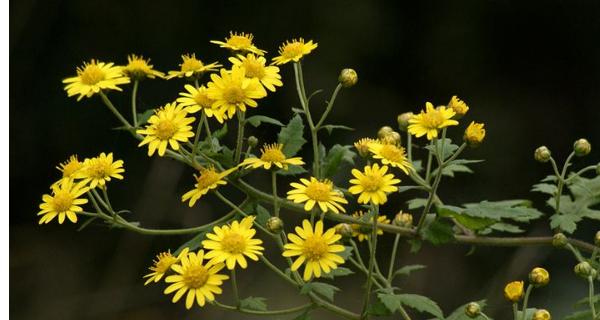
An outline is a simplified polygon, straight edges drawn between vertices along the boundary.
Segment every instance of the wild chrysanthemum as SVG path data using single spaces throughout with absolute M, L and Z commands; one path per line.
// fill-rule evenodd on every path
M 405 174 L 409 174 L 409 170 L 412 169 L 412 164 L 409 162 L 403 147 L 392 144 L 383 143 L 380 141 L 375 141 L 368 144 L 370 153 L 373 153 L 373 158 L 378 159 L 384 164 L 401 169 Z
M 393 174 L 386 174 L 388 170 L 387 166 L 380 166 L 376 163 L 371 166 L 365 166 L 363 172 L 356 169 L 352 169 L 352 175 L 356 178 L 349 181 L 353 185 L 347 190 L 353 194 L 359 194 L 358 203 L 363 204 L 371 203 L 377 205 L 387 203 L 387 193 L 398 191 L 398 187 L 394 185 L 400 183 L 400 180 L 395 178 Z
M 372 228 L 364 225 L 356 224 L 352 224 L 352 236 L 357 238 L 359 242 L 363 241 L 370 238 L 372 232 Z M 391 221 L 384 215 L 379 215 L 377 219 L 377 224 L 390 224 Z M 364 211 L 358 211 L 352 214 L 353 217 L 362 220 L 366 222 L 364 218 Z M 377 228 L 377 235 L 381 235 L 385 232 L 380 228 Z M 373 217 L 371 217 L 368 222 L 373 223 Z
M 185 247 L 177 257 L 176 257 L 171 254 L 170 250 L 166 252 L 162 252 L 156 255 L 156 260 L 153 261 L 153 266 L 149 267 L 149 271 L 153 271 L 142 278 L 148 278 L 144 284 L 147 285 L 152 282 L 156 283 L 157 282 L 162 279 L 165 274 L 169 271 L 172 265 L 178 262 L 181 256 L 187 255 L 189 248 Z
M 310 211 L 317 203 L 322 212 L 330 210 L 336 213 L 345 212 L 344 208 L 341 204 L 348 204 L 347 200 L 345 200 L 341 191 L 334 189 L 333 183 L 328 180 L 321 181 L 311 176 L 310 180 L 303 178 L 299 179 L 301 183 L 291 183 L 291 187 L 295 188 L 287 192 L 287 199 L 291 200 L 295 203 L 305 203 L 304 208 L 306 211 Z
M 38 207 L 42 210 L 37 215 L 42 215 L 39 221 L 39 224 L 48 223 L 56 217 L 58 216 L 59 225 L 63 223 L 66 217 L 73 223 L 77 223 L 77 213 L 84 210 L 79 206 L 88 202 L 88 199 L 82 198 L 78 198 L 88 191 L 88 187 L 84 187 L 84 185 L 80 183 L 76 184 L 71 179 L 67 179 L 56 185 L 52 185 L 52 195 L 44 194 L 42 197 L 43 203 Z
M 296 62 L 300 61 L 302 57 L 308 54 L 319 45 L 311 40 L 305 43 L 303 37 L 298 39 L 294 39 L 290 41 L 287 41 L 278 48 L 279 56 L 273 58 L 273 64 L 279 65 L 287 63 L 291 61 Z
M 204 306 L 207 300 L 210 302 L 215 300 L 215 294 L 221 294 L 222 290 L 220 287 L 224 281 L 230 278 L 226 275 L 217 273 L 224 268 L 224 264 L 213 264 L 209 262 L 204 265 L 204 251 L 200 249 L 197 253 L 191 252 L 181 256 L 179 263 L 173 264 L 170 268 L 178 274 L 166 277 L 165 282 L 172 283 L 164 291 L 165 294 L 175 293 L 172 299 L 173 304 L 178 302 L 181 298 L 187 292 L 185 303 L 186 308 L 190 309 L 196 301 L 199 306 Z
M 83 167 L 73 175 L 75 178 L 84 179 L 83 182 L 89 185 L 90 189 L 100 186 L 102 188 L 106 187 L 106 182 L 111 181 L 112 178 L 123 180 L 121 173 L 125 171 L 123 167 L 123 160 L 119 160 L 113 161 L 113 154 L 109 153 L 108 155 L 103 152 L 97 157 L 89 159 L 85 159 L 83 163 Z
M 206 72 L 215 71 L 222 66 L 216 62 L 205 64 L 200 60 L 196 58 L 195 54 L 185 54 L 181 56 L 183 62 L 178 66 L 180 66 L 180 70 L 169 71 L 165 79 L 171 79 L 176 77 L 181 78 L 198 78 Z
M 426 111 L 422 111 L 418 114 L 413 116 L 409 121 L 408 132 L 416 137 L 420 137 L 426 135 L 428 140 L 432 140 L 433 138 L 437 138 L 439 129 L 458 124 L 458 121 L 451 119 L 455 114 L 454 110 L 442 106 L 435 108 L 430 102 L 426 102 Z
M 484 139 L 486 131 L 485 131 L 483 123 L 477 123 L 472 121 L 465 131 L 463 138 L 466 143 L 471 147 L 476 147 L 480 145 Z
M 202 246 L 206 249 L 210 250 L 205 255 L 205 259 L 211 259 L 211 263 L 226 263 L 227 268 L 231 270 L 238 264 L 244 270 L 247 266 L 246 256 L 256 262 L 264 249 L 261 245 L 263 240 L 253 238 L 257 231 L 252 228 L 254 220 L 253 216 L 243 218 L 240 222 L 236 221 L 232 222 L 231 225 L 226 225 L 221 227 L 217 226 L 213 227 L 213 232 L 206 235 L 207 240 L 202 241 Z
M 179 150 L 179 142 L 185 143 L 194 135 L 191 124 L 195 121 L 195 117 L 189 117 L 183 106 L 179 106 L 174 103 L 168 103 L 163 107 L 156 110 L 154 114 L 148 120 L 148 125 L 143 129 L 137 129 L 137 133 L 145 136 L 138 146 L 142 146 L 148 144 L 148 156 L 152 156 L 157 149 L 160 157 L 164 155 L 168 145 L 174 150 Z
M 338 253 L 344 251 L 344 246 L 336 243 L 342 237 L 335 232 L 335 228 L 331 228 L 323 233 L 323 223 L 321 220 L 316 222 L 314 230 L 312 224 L 307 220 L 302 221 L 302 228 L 298 226 L 295 228 L 296 234 L 288 233 L 288 239 L 292 242 L 285 245 L 283 255 L 285 257 L 298 257 L 293 263 L 291 267 L 292 272 L 298 270 L 301 265 L 305 263 L 303 278 L 305 281 L 309 281 L 313 275 L 318 278 L 324 273 L 326 274 L 337 268 L 339 264 L 343 264 L 344 260 Z
M 253 35 L 250 33 L 244 33 L 230 32 L 229 37 L 225 38 L 224 43 L 223 41 L 211 40 L 210 42 L 214 44 L 218 44 L 222 48 L 226 48 L 232 50 L 232 51 L 247 52 L 253 53 L 259 55 L 264 55 L 265 51 L 258 48 L 253 44 Z
M 272 92 L 276 91 L 275 86 L 282 86 L 281 76 L 279 73 L 279 68 L 275 66 L 266 66 L 267 61 L 264 57 L 258 56 L 250 53 L 245 56 L 241 55 L 237 55 L 237 57 L 230 57 L 229 60 L 234 65 L 242 67 L 245 69 L 245 76 L 248 78 L 254 78 L 260 81 L 260 82 L 264 87 Z
M 148 78 L 153 79 L 157 77 L 160 78 L 164 78 L 165 74 L 162 72 L 155 70 L 150 63 L 150 58 L 146 59 L 142 56 L 138 56 L 134 54 L 128 55 L 128 63 L 122 70 L 124 74 L 133 79 L 142 80 L 140 79 Z
M 372 143 L 377 142 L 377 140 L 370 138 L 362 138 L 357 141 L 354 144 L 355 149 L 356 149 L 361 157 L 365 157 L 368 156 L 369 152 L 369 145 Z
M 79 95 L 77 99 L 78 101 L 85 97 L 89 98 L 102 90 L 116 90 L 121 91 L 123 90 L 117 86 L 119 85 L 129 83 L 131 80 L 122 73 L 122 67 L 114 66 L 114 63 L 105 63 L 93 59 L 89 62 L 84 62 L 83 66 L 77 68 L 77 76 L 64 79 L 62 82 L 66 84 L 65 89 L 69 97 L 76 95 Z
M 53 186 L 58 184 L 62 182 L 62 181 L 74 179 L 75 173 L 83 167 L 83 163 L 79 161 L 78 156 L 76 155 L 71 155 L 68 160 L 64 162 L 59 164 L 56 168 L 62 173 L 62 178 L 57 181 L 53 184 Z
M 455 118 L 457 119 L 462 117 L 468 112 L 469 108 L 467 104 L 462 100 L 456 96 L 452 96 L 452 97 L 447 107 L 455 112 Z
M 246 111 L 246 107 L 257 107 L 256 99 L 264 98 L 267 94 L 265 90 L 258 80 L 253 78 L 246 78 L 246 72 L 244 68 L 233 65 L 231 70 L 221 69 L 220 76 L 216 74 L 211 74 L 211 82 L 207 83 L 208 88 L 207 93 L 209 98 L 214 99 L 213 108 L 221 109 L 223 113 L 227 112 L 227 117 L 231 118 L 237 110 Z
M 182 97 L 178 97 L 177 102 L 183 107 L 185 112 L 191 113 L 195 113 L 201 110 L 209 117 L 215 117 L 220 123 L 224 123 L 223 113 L 220 109 L 213 108 L 214 100 L 208 97 L 207 88 L 204 86 L 200 86 L 198 89 L 191 85 L 185 85 L 186 92 L 182 92 L 178 94 Z
M 211 190 L 216 188 L 220 185 L 225 185 L 226 181 L 223 179 L 232 172 L 236 170 L 236 167 L 226 170 L 222 172 L 217 172 L 214 167 L 209 167 L 200 169 L 200 175 L 198 176 L 194 175 L 195 180 L 196 178 L 195 188 L 189 191 L 182 196 L 182 202 L 189 201 L 189 207 L 192 207 L 196 202 L 200 198 Z
M 304 163 L 300 157 L 296 157 L 288 158 L 282 153 L 283 144 L 270 144 L 272 145 L 265 144 L 261 150 L 261 154 L 260 158 L 250 157 L 252 158 L 247 158 L 239 165 L 248 168 L 257 168 L 262 167 L 267 170 L 271 168 L 273 165 L 281 169 L 287 170 L 288 165 L 303 165 Z

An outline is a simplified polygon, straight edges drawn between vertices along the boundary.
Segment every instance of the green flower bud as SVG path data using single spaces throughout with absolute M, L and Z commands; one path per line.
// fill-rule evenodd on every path
M 248 145 L 253 148 L 257 146 L 258 142 L 258 140 L 255 136 L 252 136 L 248 137 Z
M 600 231 L 596 231 L 598 232 L 595 234 L 594 242 L 596 246 L 600 247 Z
M 550 276 L 548 271 L 546 269 L 539 267 L 535 267 L 529 274 L 529 279 L 530 283 L 536 287 L 540 287 L 544 286 L 548 284 L 550 280 Z
M 352 227 L 350 224 L 346 223 L 340 223 L 335 226 L 335 230 L 337 234 L 341 235 L 343 239 L 348 239 L 352 237 L 353 231 Z
M 543 309 L 540 309 L 536 310 L 532 317 L 532 320 L 551 320 L 551 315 L 547 310 Z
M 394 217 L 393 223 L 394 225 L 402 227 L 408 228 L 412 227 L 413 223 L 413 216 L 409 213 L 405 213 L 401 211 Z
M 561 248 L 565 247 L 567 245 L 568 241 L 567 237 L 562 233 L 558 233 L 553 236 L 552 244 L 554 247 Z
M 400 114 L 397 118 L 398 126 L 401 131 L 406 132 L 409 124 L 409 120 L 415 115 L 411 112 L 407 112 Z
M 479 304 L 475 302 L 471 302 L 465 306 L 465 315 L 466 315 L 470 318 L 474 318 L 478 317 L 481 313 L 481 308 Z
M 354 86 L 357 82 L 358 80 L 358 76 L 355 70 L 350 68 L 346 68 L 342 70 L 341 71 L 338 80 L 342 87 L 347 88 Z
M 267 230 L 273 233 L 280 233 L 283 228 L 283 221 L 278 217 L 271 217 L 267 220 L 266 224 Z
M 599 175 L 600 175 L 600 164 L 599 162 L 596 166 L 596 174 Z
M 588 155 L 591 151 L 591 145 L 586 139 L 582 138 L 574 142 L 573 149 L 574 151 L 576 156 L 580 157 Z
M 401 145 L 401 136 L 398 132 L 394 131 L 379 139 L 385 144 L 390 144 L 397 145 L 397 146 Z
M 583 278 L 594 277 L 596 276 L 596 271 L 588 262 L 584 261 L 585 262 L 578 263 L 574 268 L 574 270 L 575 274 Z
M 383 140 L 385 137 L 395 131 L 390 127 L 388 126 L 382 126 L 378 131 L 377 135 L 379 139 Z
M 551 154 L 550 150 L 545 146 L 541 146 L 535 150 L 534 156 L 535 160 L 542 163 L 546 162 L 550 160 Z

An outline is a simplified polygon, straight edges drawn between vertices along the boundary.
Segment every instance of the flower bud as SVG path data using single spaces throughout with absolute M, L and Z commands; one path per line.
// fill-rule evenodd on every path
M 599 175 L 600 175 L 600 164 L 599 162 L 596 166 L 596 174 Z
M 470 318 L 474 318 L 478 317 L 481 313 L 481 308 L 479 304 L 475 302 L 471 302 L 465 306 L 465 315 L 466 315 Z
M 514 303 L 517 302 L 523 297 L 524 293 L 524 282 L 522 281 L 514 281 L 507 284 L 504 289 L 504 295 L 507 300 Z
M 548 271 L 546 269 L 539 267 L 535 267 L 529 274 L 529 279 L 530 283 L 536 287 L 540 287 L 544 286 L 548 284 L 550 280 L 550 276 Z
M 469 108 L 466 103 L 456 96 L 453 96 L 448 104 L 448 108 L 453 110 L 455 113 L 454 119 L 459 119 L 463 117 L 467 112 Z
M 380 139 L 382 143 L 386 144 L 390 144 L 399 146 L 401 143 L 401 136 L 398 132 L 394 131 Z
M 591 151 L 591 145 L 586 139 L 582 138 L 574 142 L 573 149 L 574 151 L 576 156 L 580 157 L 588 155 Z
M 248 137 L 248 145 L 253 148 L 257 146 L 258 142 L 258 140 L 255 136 L 252 136 Z
M 535 160 L 539 162 L 544 163 L 550 160 L 551 154 L 550 150 L 545 146 L 541 146 L 535 150 L 534 156 Z
M 361 157 L 366 158 L 369 154 L 369 144 L 375 142 L 375 140 L 370 138 L 363 138 L 354 143 L 354 146 Z
M 568 244 L 568 240 L 566 236 L 562 233 L 556 233 L 553 237 L 552 244 L 554 247 L 561 248 L 565 247 Z
M 337 234 L 341 235 L 343 239 L 347 239 L 351 238 L 353 233 L 353 229 L 351 225 L 347 223 L 340 223 L 335 226 L 335 230 Z
M 595 235 L 594 242 L 596 246 L 600 247 L 600 229 Z
M 394 217 L 393 223 L 394 225 L 402 227 L 408 228 L 412 227 L 413 223 L 413 216 L 409 213 L 405 213 L 401 211 Z
M 355 70 L 350 68 L 346 68 L 342 70 L 341 71 L 339 75 L 338 80 L 342 87 L 347 88 L 354 86 L 357 82 L 358 80 L 358 76 Z
M 551 320 L 551 315 L 547 310 L 543 309 L 540 309 L 536 310 L 531 319 L 534 320 Z
M 388 135 L 395 131 L 391 127 L 387 126 L 384 126 L 379 129 L 377 134 L 378 138 L 382 140 L 383 139 Z
M 406 112 L 399 115 L 398 115 L 397 119 L 399 130 L 406 132 L 409 124 L 409 120 L 415 115 L 411 112 Z
M 273 216 L 268 219 L 266 223 L 267 230 L 273 233 L 278 233 L 282 231 L 283 227 L 283 221 L 278 217 Z
M 594 277 L 596 276 L 596 271 L 588 262 L 584 261 L 577 264 L 574 268 L 574 270 L 575 274 L 583 278 Z
M 482 142 L 485 136 L 486 131 L 485 131 L 483 123 L 477 123 L 472 121 L 465 131 L 463 138 L 469 147 L 474 148 L 479 146 Z

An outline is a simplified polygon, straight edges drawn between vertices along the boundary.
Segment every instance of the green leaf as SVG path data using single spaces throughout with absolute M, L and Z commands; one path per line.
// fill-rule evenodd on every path
M 537 309 L 535 308 L 527 308 L 525 311 L 525 317 L 523 317 L 523 312 L 521 311 L 517 311 L 517 315 L 518 319 L 531 320 L 533 316 L 533 315 Z
M 398 295 L 400 302 L 404 305 L 414 309 L 421 312 L 425 312 L 430 314 L 441 319 L 444 319 L 443 313 L 439 306 L 433 301 L 427 297 L 415 294 L 402 294 Z
M 413 160 L 412 164 L 413 168 L 416 172 L 421 172 L 423 170 L 422 161 L 423 160 Z
M 297 114 L 303 114 L 305 113 L 303 109 L 293 107 L 291 108 L 294 113 Z
M 444 220 L 437 219 L 432 222 L 425 227 L 422 231 L 423 239 L 428 241 L 437 246 L 443 244 L 448 243 L 454 240 L 454 232 L 451 224 L 443 221 Z
M 481 230 L 495 223 L 496 221 L 492 219 L 475 217 L 468 216 L 462 213 L 465 210 L 462 208 L 453 206 L 445 205 L 440 206 L 436 206 L 437 214 L 443 217 L 451 217 L 457 220 L 461 224 L 467 228 L 476 231 Z
M 538 192 L 548 194 L 552 196 L 554 196 L 557 192 L 557 186 L 553 184 L 544 183 L 534 184 L 531 190 L 533 192 Z
M 267 220 L 271 217 L 271 215 L 269 211 L 267 209 L 260 205 L 256 205 L 256 222 L 260 224 L 262 226 L 266 227 Z
M 326 283 L 318 282 L 308 282 L 301 288 L 300 293 L 303 294 L 308 294 L 309 292 L 313 292 L 325 298 L 331 302 L 333 302 L 335 293 L 340 290 L 340 289 L 332 285 Z
M 442 171 L 442 175 L 453 177 L 455 173 L 474 173 L 466 164 L 477 163 L 484 161 L 482 160 L 477 160 L 459 159 L 455 159 L 447 164 Z M 438 172 L 439 168 L 437 168 L 432 172 L 432 176 L 436 176 Z
M 354 164 L 354 158 L 357 154 L 351 150 L 352 146 L 347 145 L 343 146 L 336 143 L 329 151 L 325 157 L 323 162 L 322 169 L 322 173 L 325 178 L 330 178 L 337 172 L 339 172 L 340 166 L 345 163 L 352 165 Z
M 415 253 L 419 252 L 422 246 L 422 241 L 421 241 L 417 239 L 410 239 L 406 241 L 410 244 L 410 251 L 411 253 Z
M 409 209 L 413 209 L 420 208 L 425 206 L 427 202 L 427 199 L 423 198 L 416 198 L 407 201 L 408 207 Z
M 173 254 L 175 256 L 179 255 L 183 249 L 187 247 L 191 251 L 193 251 L 201 247 L 201 243 L 204 239 L 207 232 L 203 232 L 198 234 L 180 246 Z
M 399 295 L 387 293 L 378 293 L 377 295 L 379 299 L 386 308 L 392 313 L 394 313 L 402 308 L 402 303 L 400 298 Z
M 345 260 L 346 260 L 352 255 L 353 247 L 351 246 L 344 246 L 344 251 L 337 253 L 340 256 Z
M 340 277 L 350 275 L 355 273 L 351 270 L 347 268 L 343 267 L 339 267 L 337 268 L 330 271 L 332 272 L 322 274 L 322 277 L 325 278 L 329 279 L 333 279 L 336 277 Z
M 267 305 L 265 301 L 268 299 L 261 297 L 256 297 L 250 296 L 250 297 L 243 299 L 239 301 L 241 307 L 246 309 L 260 311 L 267 311 Z
M 496 223 L 491 226 L 490 229 L 497 231 L 503 232 L 514 233 L 521 233 L 526 231 L 515 225 L 499 222 L 501 223 Z
M 308 171 L 301 166 L 295 165 L 288 165 L 288 166 L 287 170 L 281 169 L 277 170 L 277 174 L 285 176 L 289 176 L 302 174 Z
M 392 314 L 386 306 L 379 300 L 377 300 L 369 305 L 367 309 L 368 313 L 374 316 L 388 316 L 392 315 Z
M 573 177 L 568 187 L 572 196 L 566 195 L 561 196 L 560 207 L 560 217 L 552 216 L 551 221 L 556 225 L 561 225 L 564 223 L 567 228 L 562 230 L 571 233 L 576 229 L 576 223 L 585 218 L 600 220 L 600 210 L 596 209 L 600 202 L 600 176 L 596 176 L 595 178 Z M 553 208 L 555 207 L 554 199 L 549 199 L 547 203 Z
M 310 312 L 312 310 L 311 308 L 307 308 L 300 314 L 296 317 L 292 319 L 295 320 L 309 320 L 311 319 Z
M 494 201 L 489 201 L 485 200 L 479 203 L 475 203 L 465 204 L 464 214 L 474 217 L 487 218 L 499 221 L 503 219 L 507 219 L 519 222 L 527 222 L 538 218 L 544 215 L 539 211 L 530 207 L 530 202 L 526 200 L 516 200 Z
M 217 139 L 220 140 L 225 137 L 228 131 L 228 128 L 227 123 L 224 123 L 221 127 L 213 132 L 212 133 L 212 137 Z
M 155 109 L 149 109 L 137 114 L 138 127 L 139 126 L 141 126 L 147 123 L 148 119 L 155 113 Z
M 426 267 L 425 265 L 421 265 L 418 264 L 414 265 L 407 265 L 402 267 L 395 271 L 395 274 L 400 275 L 408 276 L 414 271 L 425 269 Z
M 284 126 L 284 124 L 279 121 L 279 120 L 265 116 L 261 115 L 255 115 L 246 119 L 245 121 L 255 127 L 257 127 L 261 125 L 261 123 L 267 123 L 279 126 Z
M 457 308 L 452 314 L 447 317 L 446 316 L 446 320 L 469 320 L 473 319 L 478 320 L 484 320 L 487 319 L 480 315 L 474 318 L 472 318 L 468 317 L 465 313 L 465 307 L 466 307 L 468 303 Z M 479 304 L 483 311 L 486 305 L 486 300 L 482 300 L 478 301 L 474 301 Z M 488 317 L 488 319 L 492 320 L 492 319 Z
M 350 131 L 354 131 L 356 129 L 347 126 L 341 125 L 335 125 L 329 124 L 331 125 L 324 125 L 319 128 L 320 129 L 326 129 L 329 135 L 330 134 L 331 134 L 334 129 L 338 129 Z
M 234 151 L 226 146 L 221 147 L 221 148 L 220 152 L 215 154 L 210 157 L 222 164 L 222 165 L 227 168 L 235 166 L 234 165 L 233 161 Z
M 550 217 L 550 227 L 553 229 L 558 228 L 565 232 L 569 233 L 573 233 L 577 228 L 577 224 L 582 218 L 575 215 L 569 214 L 556 214 Z
M 577 311 L 565 317 L 564 320 L 588 320 L 593 319 L 592 313 L 591 310 L 585 310 L 581 311 Z
M 282 152 L 288 157 L 296 155 L 297 153 L 307 141 L 303 137 L 304 126 L 302 120 L 302 119 L 299 115 L 295 115 L 286 126 L 281 129 L 278 135 L 278 143 L 283 144 Z
M 453 154 L 459 147 L 458 145 L 452 143 L 452 140 L 448 138 L 444 139 L 439 139 L 438 142 L 441 152 L 439 153 L 443 156 L 442 159 L 445 160 Z M 431 151 L 435 154 L 437 155 L 437 149 L 435 144 L 433 145 L 428 145 L 424 148 Z M 443 143 L 443 149 L 442 146 L 442 141 Z

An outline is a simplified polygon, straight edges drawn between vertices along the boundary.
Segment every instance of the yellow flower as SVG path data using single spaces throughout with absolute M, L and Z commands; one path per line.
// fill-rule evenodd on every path
M 272 145 L 265 144 L 261 150 L 261 158 L 250 157 L 252 158 L 246 158 L 239 166 L 246 166 L 246 168 L 252 168 L 256 169 L 262 166 L 263 168 L 268 170 L 274 165 L 281 169 L 287 170 L 289 165 L 303 165 L 304 163 L 300 157 L 287 158 L 282 152 L 283 144 L 270 144 Z
M 245 69 L 237 66 L 232 66 L 232 70 L 221 69 L 220 76 L 216 74 L 211 74 L 211 82 L 207 83 L 208 88 L 207 93 L 209 98 L 214 99 L 213 108 L 218 108 L 223 113 L 227 112 L 227 117 L 230 118 L 235 114 L 236 110 L 246 111 L 246 106 L 251 107 L 257 107 L 258 103 L 254 100 L 265 97 L 267 93 L 258 80 L 253 78 L 251 79 L 245 77 L 246 72 Z
M 145 136 L 138 146 L 142 146 L 148 144 L 148 156 L 152 156 L 157 149 L 160 157 L 164 155 L 168 145 L 174 150 L 179 150 L 179 142 L 187 142 L 194 134 L 190 125 L 195 121 L 195 117 L 187 117 L 187 113 L 182 106 L 178 106 L 174 103 L 167 103 L 164 107 L 157 109 L 154 114 L 148 120 L 148 125 L 143 129 L 137 129 L 137 133 Z
M 369 153 L 369 145 L 372 143 L 377 142 L 377 140 L 370 138 L 362 138 L 360 139 L 354 143 L 354 146 L 358 152 L 361 157 L 367 157 Z
M 257 262 L 264 249 L 261 245 L 263 240 L 253 238 L 257 231 L 252 228 L 254 220 L 254 216 L 247 216 L 239 222 L 235 220 L 230 226 L 226 225 L 221 227 L 217 226 L 213 227 L 213 232 L 206 235 L 207 240 L 202 241 L 202 247 L 209 250 L 205 256 L 206 259 L 211 259 L 211 263 L 220 263 L 225 262 L 228 269 L 233 270 L 237 262 L 244 270 L 247 266 L 247 262 L 245 256 Z
M 544 309 L 540 309 L 536 310 L 532 317 L 532 320 L 551 320 L 552 318 L 550 312 Z
M 533 268 L 529 275 L 529 279 L 530 283 L 537 287 L 541 287 L 546 285 L 550 282 L 550 277 L 549 273 L 546 269 L 539 267 Z
M 195 54 L 185 54 L 181 56 L 183 62 L 179 65 L 181 70 L 169 71 L 165 79 L 171 79 L 176 77 L 181 78 L 185 77 L 188 78 L 193 77 L 198 78 L 206 72 L 215 71 L 222 66 L 216 62 L 211 63 L 206 65 L 200 60 L 195 57 Z
M 450 101 L 448 105 L 448 108 L 453 110 L 455 113 L 455 119 L 458 119 L 462 117 L 468 112 L 469 108 L 466 103 L 456 96 L 453 96 Z
M 148 278 L 144 284 L 147 285 L 152 282 L 156 283 L 168 272 L 173 264 L 177 263 L 182 256 L 187 255 L 189 248 L 185 247 L 177 257 L 173 256 L 170 252 L 170 250 L 166 252 L 162 252 L 156 255 L 156 260 L 153 261 L 153 266 L 149 267 L 152 272 L 142 277 L 144 278 Z
M 512 302 L 515 303 L 517 302 L 523 297 L 524 293 L 524 282 L 522 281 L 514 281 L 507 284 L 504 289 L 504 295 L 507 300 Z
M 394 185 L 400 183 L 400 180 L 395 178 L 393 174 L 386 174 L 389 168 L 385 165 L 380 168 L 378 164 L 376 163 L 371 166 L 365 166 L 363 172 L 356 169 L 351 170 L 352 174 L 355 178 L 350 180 L 351 186 L 348 191 L 353 194 L 359 194 L 358 203 L 363 204 L 371 203 L 377 205 L 387 203 L 387 193 L 398 191 L 398 187 Z
M 437 138 L 439 129 L 458 124 L 458 121 L 450 119 L 455 115 L 454 111 L 443 106 L 436 108 L 428 101 L 426 104 L 426 111 L 422 111 L 418 114 L 413 116 L 409 121 L 410 125 L 408 127 L 409 133 L 418 137 L 426 135 L 428 140 L 432 140 L 433 138 Z
M 295 203 L 301 203 L 305 202 L 304 209 L 310 212 L 317 203 L 323 213 L 330 210 L 336 213 L 340 211 L 345 212 L 344 207 L 340 204 L 347 204 L 348 202 L 344 198 L 342 193 L 334 188 L 333 183 L 328 180 L 321 181 L 311 176 L 310 180 L 303 178 L 299 179 L 301 183 L 291 183 L 291 187 L 295 188 L 287 192 L 287 199 L 291 200 Z
M 463 138 L 468 145 L 472 147 L 476 147 L 480 145 L 484 139 L 486 131 L 485 131 L 483 123 L 477 123 L 472 121 L 465 131 Z
M 76 95 L 79 95 L 77 101 L 81 100 L 84 97 L 89 98 L 102 90 L 116 90 L 121 91 L 123 90 L 117 86 L 119 85 L 129 83 L 130 79 L 122 74 L 122 67 L 114 66 L 114 63 L 105 63 L 93 59 L 89 62 L 84 62 L 83 66 L 77 68 L 77 76 L 64 79 L 62 82 L 66 84 L 65 89 L 69 97 Z
M 186 92 L 179 93 L 180 96 L 176 101 L 183 107 L 185 112 L 191 113 L 195 113 L 201 110 L 209 117 L 215 117 L 220 123 L 224 122 L 223 114 L 220 110 L 213 108 L 214 100 L 208 97 L 207 88 L 204 86 L 197 88 L 191 85 L 185 85 Z
M 409 174 L 409 170 L 412 169 L 412 164 L 409 162 L 403 147 L 392 144 L 387 144 L 380 141 L 375 141 L 368 144 L 369 150 L 373 154 L 373 158 L 378 159 L 385 165 L 389 165 L 401 169 L 405 174 Z
M 244 33 L 230 32 L 229 37 L 225 38 L 225 42 L 221 41 L 213 40 L 209 41 L 214 44 L 218 44 L 222 48 L 226 48 L 234 51 L 247 52 L 253 53 L 259 55 L 264 55 L 265 51 L 257 48 L 253 43 L 253 35 L 250 33 Z
M 317 221 L 314 230 L 310 222 L 305 219 L 302 223 L 302 228 L 298 226 L 295 228 L 296 234 L 292 233 L 288 234 L 288 239 L 292 242 L 285 245 L 283 255 L 285 257 L 298 257 L 293 263 L 291 267 L 292 272 L 298 270 L 301 265 L 305 263 L 303 278 L 305 281 L 309 281 L 313 275 L 317 278 L 321 277 L 322 272 L 326 274 L 337 268 L 339 264 L 344 264 L 344 259 L 338 253 L 344 251 L 344 246 L 335 243 L 342 237 L 335 232 L 335 228 L 330 228 L 323 233 L 323 221 Z
M 281 76 L 279 73 L 279 68 L 275 66 L 266 66 L 267 61 L 264 57 L 258 56 L 258 57 L 250 53 L 245 56 L 241 55 L 237 55 L 237 57 L 230 57 L 229 60 L 234 65 L 239 66 L 244 68 L 246 72 L 245 75 L 248 78 L 254 78 L 260 81 L 260 82 L 264 87 L 272 92 L 276 91 L 275 86 L 282 86 Z
M 66 216 L 72 223 L 77 223 L 77 213 L 84 210 L 79 206 L 88 202 L 88 199 L 80 199 L 79 197 L 89 190 L 81 183 L 75 184 L 70 178 L 58 184 L 52 186 L 52 195 L 46 194 L 42 196 L 43 203 L 39 205 L 40 210 L 37 216 L 42 215 L 39 221 L 39 224 L 45 223 L 47 224 L 57 216 L 59 224 L 63 223 Z
M 167 276 L 164 282 L 171 283 L 164 291 L 165 294 L 175 293 L 172 299 L 173 304 L 179 301 L 183 295 L 187 292 L 185 304 L 187 309 L 191 309 L 195 300 L 200 307 L 204 306 L 207 300 L 210 302 L 215 300 L 215 294 L 221 294 L 223 290 L 219 287 L 230 277 L 217 273 L 224 268 L 224 264 L 213 264 L 210 262 L 204 264 L 204 251 L 200 249 L 197 253 L 191 252 L 181 256 L 179 263 L 171 265 L 171 269 L 178 274 Z
M 287 41 L 278 48 L 279 56 L 273 58 L 273 64 L 279 65 L 287 63 L 291 61 L 297 62 L 304 56 L 308 54 L 319 45 L 311 40 L 305 43 L 303 38 L 298 39 L 292 39 L 291 41 Z
M 68 160 L 64 162 L 59 164 L 56 168 L 62 173 L 62 178 L 57 181 L 53 184 L 53 186 L 63 182 L 63 181 L 68 180 L 74 179 L 75 173 L 83 167 L 83 163 L 79 161 L 78 156 L 76 155 L 71 155 Z
M 226 181 L 223 179 L 232 172 L 236 170 L 236 167 L 226 170 L 222 172 L 217 172 L 213 167 L 209 167 L 200 169 L 200 176 L 193 175 L 196 180 L 195 188 L 189 191 L 182 196 L 182 202 L 189 201 L 189 207 L 192 207 L 196 202 L 200 198 L 211 190 L 216 188 L 220 185 L 225 185 Z
M 373 229 L 365 225 L 355 224 L 351 224 L 353 231 L 352 236 L 357 238 L 359 242 L 363 241 L 370 238 L 372 230 Z M 391 221 L 384 215 L 380 214 L 377 219 L 378 224 L 390 224 Z M 353 217 L 361 220 L 366 221 L 363 217 L 364 217 L 364 211 L 357 211 L 352 214 Z M 385 232 L 380 228 L 377 228 L 377 235 L 381 235 Z M 373 217 L 368 220 L 372 223 Z
M 83 163 L 83 167 L 75 173 L 74 178 L 83 179 L 83 183 L 89 183 L 90 190 L 98 186 L 102 188 L 106 187 L 106 182 L 111 181 L 112 178 L 123 180 L 121 173 L 125 171 L 123 167 L 123 160 L 113 161 L 113 156 L 112 152 L 107 155 L 103 152 L 97 157 L 89 159 L 85 159 Z
M 144 59 L 143 56 L 138 56 L 134 54 L 128 55 L 128 64 L 122 69 L 123 73 L 133 79 L 140 80 L 144 78 L 148 78 L 153 79 L 157 77 L 160 78 L 164 78 L 164 73 L 153 69 L 153 65 L 150 64 L 150 59 Z

